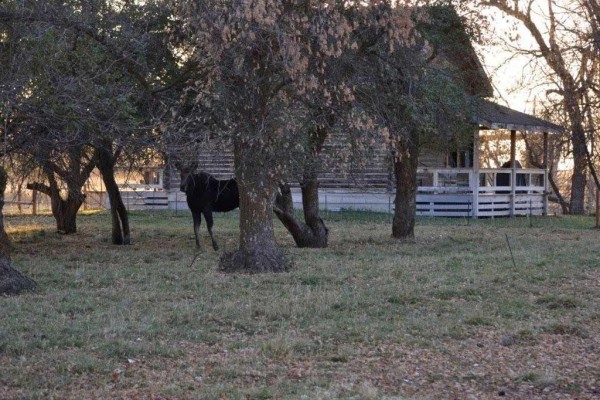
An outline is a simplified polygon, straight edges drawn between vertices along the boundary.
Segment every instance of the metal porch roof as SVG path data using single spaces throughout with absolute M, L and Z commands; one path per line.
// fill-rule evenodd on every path
M 497 104 L 487 100 L 479 100 L 475 108 L 475 122 L 479 124 L 482 129 L 491 129 L 493 130 L 500 129 L 539 132 L 546 132 L 556 134 L 562 134 L 565 132 L 563 127 L 537 117 L 511 109 L 507 107 Z

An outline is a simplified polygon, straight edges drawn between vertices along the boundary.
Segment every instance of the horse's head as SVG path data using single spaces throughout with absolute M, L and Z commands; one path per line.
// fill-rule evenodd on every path
M 208 173 L 203 172 L 197 173 L 193 173 L 188 171 L 182 170 L 181 173 L 181 179 L 180 190 L 186 193 L 186 194 L 191 193 L 197 188 L 207 186 L 209 181 L 211 177 Z
M 194 180 L 191 178 L 198 167 L 198 162 L 184 162 L 180 160 L 177 160 L 173 162 L 175 167 L 180 173 L 180 190 L 186 192 L 188 190 L 193 188 Z
M 194 185 L 194 183 L 193 174 L 189 172 L 183 171 L 181 173 L 181 179 L 180 190 L 187 193 L 187 192 L 192 190 Z

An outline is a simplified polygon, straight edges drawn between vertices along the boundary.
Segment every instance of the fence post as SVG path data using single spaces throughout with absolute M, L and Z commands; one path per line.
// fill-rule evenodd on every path
M 470 225 L 470 219 L 473 218 L 474 218 L 473 207 L 474 199 L 475 195 L 476 194 L 472 193 L 471 202 L 469 203 L 467 203 L 468 209 L 468 214 L 465 219 L 466 219 L 466 224 L 469 225 Z
M 470 183 L 472 194 L 471 204 L 469 212 L 470 212 L 470 217 L 477 219 L 478 217 L 479 209 L 478 205 L 479 201 L 479 170 L 474 171 L 470 171 L 469 174 Z
M 533 213 L 532 204 L 532 200 L 530 197 L 529 202 L 529 226 L 530 228 L 533 227 Z

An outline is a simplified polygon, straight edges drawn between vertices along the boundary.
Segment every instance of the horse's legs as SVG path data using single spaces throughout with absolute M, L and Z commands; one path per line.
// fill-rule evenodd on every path
M 204 212 L 203 213 L 206 220 L 208 231 L 211 238 L 213 248 L 216 252 L 218 250 L 218 246 L 216 241 L 213 236 L 212 230 L 213 224 L 213 218 L 212 211 L 209 210 Z
M 201 248 L 199 236 L 200 225 L 201 227 L 202 216 L 200 211 L 192 211 L 193 219 L 193 224 L 195 238 L 196 246 L 198 248 Z

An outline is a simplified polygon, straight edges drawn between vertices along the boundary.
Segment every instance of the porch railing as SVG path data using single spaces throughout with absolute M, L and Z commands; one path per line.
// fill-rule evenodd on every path
M 476 187 L 479 194 L 511 191 L 512 183 L 515 180 L 515 190 L 519 193 L 543 193 L 546 189 L 547 172 L 542 169 L 481 169 L 477 172 L 471 169 L 461 168 L 419 168 L 417 173 L 418 185 L 418 192 L 423 193 L 472 193 Z
M 547 213 L 547 172 L 542 169 L 481 169 L 477 171 L 465 168 L 419 168 L 418 173 L 417 213 L 421 215 L 440 216 L 457 216 L 466 217 L 528 215 L 541 215 Z
M 542 169 L 480 169 L 479 174 L 478 189 L 480 194 L 504 192 L 511 190 L 513 180 L 515 183 L 515 189 L 517 194 L 543 194 L 546 190 L 547 171 Z

